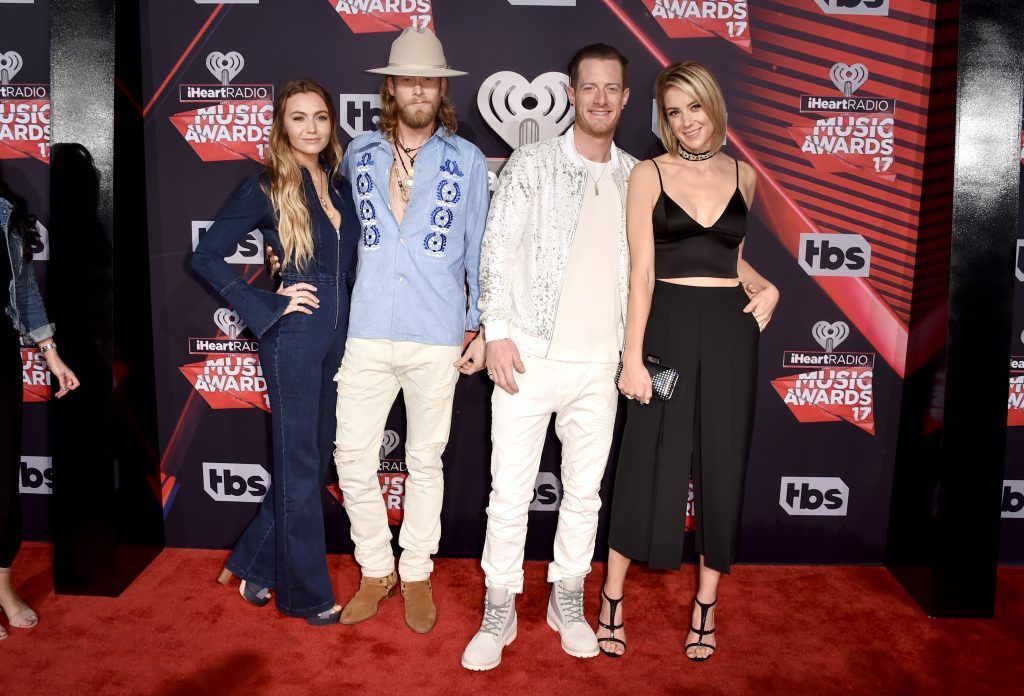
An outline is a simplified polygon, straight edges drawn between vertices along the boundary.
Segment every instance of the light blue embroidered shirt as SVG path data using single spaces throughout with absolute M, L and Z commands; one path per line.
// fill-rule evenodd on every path
M 480 314 L 477 306 L 480 248 L 489 206 L 488 178 L 485 158 L 478 147 L 440 127 L 416 155 L 413 191 L 400 227 L 392 213 L 388 183 L 393 156 L 391 145 L 379 131 L 357 137 L 347 146 L 341 170 L 351 183 L 363 237 L 358 249 L 358 267 L 353 291 L 348 335 L 352 337 L 412 341 L 436 345 L 462 345 L 465 330 L 478 330 Z

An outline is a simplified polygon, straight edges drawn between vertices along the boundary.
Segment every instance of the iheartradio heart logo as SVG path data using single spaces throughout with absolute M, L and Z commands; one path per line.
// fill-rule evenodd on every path
M 400 438 L 397 432 L 392 430 L 385 430 L 382 439 L 380 459 L 384 459 L 389 454 L 396 449 L 400 441 Z
M 484 80 L 478 92 L 477 103 L 481 114 L 490 127 L 514 149 L 518 147 L 562 134 L 572 122 L 575 114 L 567 95 L 569 79 L 565 73 L 549 72 L 540 75 L 530 82 L 518 73 L 511 71 L 500 71 Z
M 214 51 L 207 55 L 206 66 L 215 79 L 220 80 L 222 85 L 228 85 L 239 73 L 243 69 L 245 61 L 242 55 L 236 51 L 232 51 L 226 54 Z
M 21 69 L 23 65 L 23 60 L 19 53 L 11 51 L 0 53 L 0 84 L 9 84 Z
M 830 70 L 830 78 L 838 89 L 843 92 L 844 97 L 849 97 L 867 81 L 869 72 L 865 65 L 858 63 L 852 65 L 848 65 L 844 63 L 835 63 Z
M 227 308 L 220 308 L 214 314 L 214 321 L 218 328 L 226 334 L 229 339 L 236 339 L 241 332 L 246 328 L 246 324 L 235 311 Z
M 826 352 L 831 353 L 848 337 L 850 332 L 849 327 L 844 321 L 838 321 L 831 323 L 824 321 L 819 321 L 813 325 L 811 333 L 813 337 L 816 341 Z

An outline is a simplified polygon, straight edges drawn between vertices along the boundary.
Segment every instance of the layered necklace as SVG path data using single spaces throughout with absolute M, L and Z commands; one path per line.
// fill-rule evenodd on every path
M 396 156 L 393 165 L 393 174 L 398 185 L 400 195 L 404 203 L 409 202 L 414 183 L 415 169 L 415 160 L 422 145 L 415 147 L 407 147 L 400 141 L 396 135 L 394 139 Z
M 701 153 L 694 153 L 682 147 L 682 144 L 677 144 L 677 153 L 684 159 L 691 161 L 704 161 L 709 159 L 715 155 L 717 151 L 714 152 L 708 151 Z

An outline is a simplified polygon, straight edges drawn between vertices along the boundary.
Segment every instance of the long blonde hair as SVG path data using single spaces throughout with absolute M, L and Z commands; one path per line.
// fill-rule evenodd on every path
M 304 93 L 314 93 L 320 96 L 326 104 L 330 122 L 329 143 L 319 155 L 320 162 L 329 168 L 329 183 L 334 181 L 341 163 L 342 150 L 337 133 L 337 116 L 331 97 L 325 88 L 314 80 L 302 79 L 291 81 L 280 91 L 275 100 L 269 140 L 269 151 L 263 188 L 270 199 L 277 219 L 277 228 L 283 248 L 282 266 L 293 263 L 296 268 L 302 270 L 313 256 L 313 243 L 309 205 L 303 186 L 301 168 L 292 151 L 284 124 L 286 103 L 291 96 Z
M 679 143 L 666 114 L 665 96 L 668 90 L 673 87 L 690 92 L 707 113 L 714 130 L 715 141 L 711 149 L 716 152 L 724 145 L 727 133 L 726 107 L 724 97 L 716 78 L 706 66 L 693 61 L 672 63 L 657 76 L 655 87 L 660 136 L 663 144 L 667 151 L 676 153 Z

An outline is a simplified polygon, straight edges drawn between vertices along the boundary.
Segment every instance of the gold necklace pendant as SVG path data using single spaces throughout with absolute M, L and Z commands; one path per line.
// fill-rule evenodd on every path
M 329 221 L 333 224 L 335 212 L 331 210 L 327 200 L 324 195 L 318 189 L 317 193 L 318 199 Z M 327 186 L 326 177 L 321 171 L 322 178 L 320 179 L 322 188 L 326 190 Z

